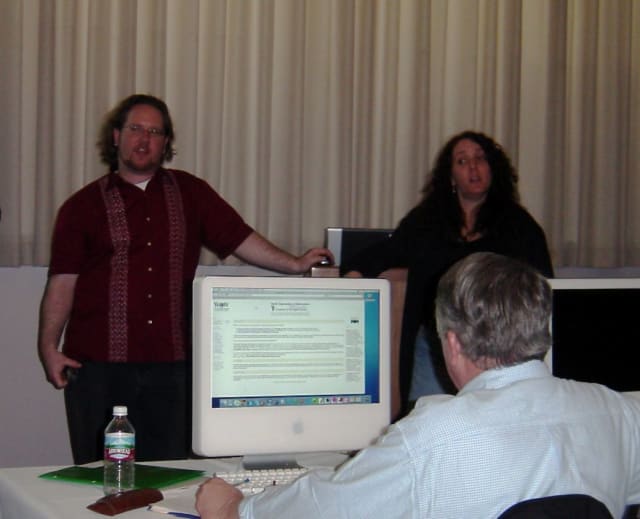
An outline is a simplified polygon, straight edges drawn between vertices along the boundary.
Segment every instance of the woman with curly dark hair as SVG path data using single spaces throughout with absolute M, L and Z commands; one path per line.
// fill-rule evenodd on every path
M 389 238 L 366 249 L 341 267 L 342 275 L 374 277 L 391 268 L 406 267 L 408 271 L 400 350 L 399 384 L 404 412 L 408 410 L 410 402 L 425 394 L 455 391 L 446 372 L 433 316 L 436 286 L 441 276 L 453 263 L 474 252 L 489 251 L 524 260 L 549 278 L 554 274 L 544 232 L 519 201 L 516 171 L 504 149 L 486 134 L 473 131 L 465 131 L 452 137 L 440 151 L 422 192 L 423 200 L 405 216 Z

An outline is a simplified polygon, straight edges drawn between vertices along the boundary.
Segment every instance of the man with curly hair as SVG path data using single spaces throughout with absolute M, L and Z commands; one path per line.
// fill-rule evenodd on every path
M 189 173 L 162 166 L 173 158 L 174 129 L 166 103 L 157 97 L 139 94 L 125 98 L 106 116 L 98 144 L 101 158 L 110 171 L 71 196 L 60 208 L 54 228 L 49 275 L 41 305 L 38 350 L 48 381 L 57 389 L 63 388 L 74 461 L 77 465 L 102 458 L 102 433 L 114 404 L 126 405 L 137 433 L 137 459 L 142 460 L 184 458 L 190 454 L 190 361 L 189 314 L 190 292 L 202 245 L 223 258 L 232 254 L 253 265 L 290 274 L 302 273 L 332 254 L 327 249 L 315 248 L 298 257 L 283 251 L 257 233 L 206 182 Z M 60 351 L 59 344 L 65 327 L 64 343 Z

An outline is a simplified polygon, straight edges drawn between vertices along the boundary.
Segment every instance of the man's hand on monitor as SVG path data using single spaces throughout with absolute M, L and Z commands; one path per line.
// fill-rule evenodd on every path
M 312 248 L 305 252 L 305 254 L 297 258 L 299 273 L 304 273 L 310 270 L 314 266 L 330 266 L 334 264 L 334 257 L 330 250 L 325 248 Z
M 219 478 L 214 477 L 201 485 L 196 493 L 196 509 L 202 519 L 239 519 L 238 509 L 239 503 L 243 499 L 243 495 L 240 490 Z

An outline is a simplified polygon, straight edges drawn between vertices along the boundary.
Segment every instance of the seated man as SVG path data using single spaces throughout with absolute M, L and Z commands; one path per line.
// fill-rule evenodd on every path
M 603 502 L 615 517 L 621 517 L 627 504 L 640 502 L 640 401 L 598 385 L 554 378 L 542 360 L 550 346 L 551 289 L 544 277 L 522 262 L 490 253 L 476 253 L 455 264 L 440 281 L 436 302 L 436 316 L 448 372 L 459 390 L 457 395 L 435 395 L 421 398 L 410 415 L 390 427 L 374 446 L 364 449 L 334 472 L 312 471 L 288 487 L 274 487 L 244 500 L 239 491 L 215 477 L 198 489 L 196 507 L 203 518 L 354 518 L 494 518 L 514 503 L 537 497 L 575 493 L 590 495 Z

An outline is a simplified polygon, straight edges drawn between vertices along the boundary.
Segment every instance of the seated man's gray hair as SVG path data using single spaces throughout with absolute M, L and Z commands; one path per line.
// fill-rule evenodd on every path
M 447 331 L 453 331 L 457 336 L 465 355 L 482 369 L 517 364 L 533 359 L 543 359 L 551 345 L 550 322 L 552 299 L 551 289 L 547 280 L 532 267 L 518 260 L 492 253 L 481 252 L 473 254 L 454 264 L 441 279 L 438 286 L 436 301 L 436 316 L 438 333 L 442 341 Z

